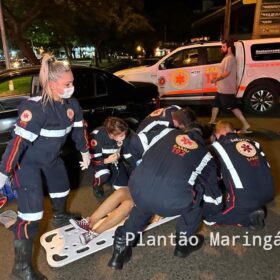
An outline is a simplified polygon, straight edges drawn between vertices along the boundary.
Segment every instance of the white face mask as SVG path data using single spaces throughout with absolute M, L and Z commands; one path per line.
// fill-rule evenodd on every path
M 72 87 L 64 88 L 64 90 L 63 94 L 59 94 L 59 97 L 62 98 L 66 99 L 71 97 L 73 94 L 74 90 L 74 86 Z

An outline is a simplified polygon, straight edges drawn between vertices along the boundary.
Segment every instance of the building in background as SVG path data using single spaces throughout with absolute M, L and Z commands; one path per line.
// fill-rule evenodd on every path
M 230 7 L 230 37 L 237 39 L 250 39 L 276 37 L 280 37 L 280 0 L 232 0 Z M 226 7 L 225 5 L 221 6 L 220 1 L 208 0 L 203 0 L 201 9 L 193 12 L 202 16 L 195 21 L 192 25 L 194 35 L 197 36 L 205 35 L 205 32 L 214 39 L 221 39 L 224 32 L 224 26 Z M 204 34 L 200 34 L 202 29 Z

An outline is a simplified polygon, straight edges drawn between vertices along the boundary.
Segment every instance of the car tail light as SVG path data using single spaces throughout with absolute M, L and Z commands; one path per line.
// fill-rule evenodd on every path
M 159 109 L 160 107 L 160 101 L 159 97 L 157 97 L 153 99 L 153 103 L 155 104 L 155 109 Z

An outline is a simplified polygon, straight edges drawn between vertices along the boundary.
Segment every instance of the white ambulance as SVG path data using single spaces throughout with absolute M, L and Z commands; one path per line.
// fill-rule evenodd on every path
M 221 48 L 221 42 L 204 42 L 184 46 L 176 49 L 153 65 L 148 67 L 143 66 L 124 70 L 113 73 L 123 79 L 132 83 L 151 83 L 157 86 L 160 98 L 160 102 L 162 106 L 173 104 L 184 105 L 198 103 L 210 103 L 214 97 L 217 90 L 216 86 L 211 83 L 211 79 L 218 75 L 219 64 L 222 59 Z M 271 39 L 247 40 L 242 40 L 235 43 L 236 48 L 238 89 L 236 96 L 240 99 L 247 110 L 259 114 L 266 114 L 276 109 L 279 103 L 280 87 L 280 38 L 269 38 Z

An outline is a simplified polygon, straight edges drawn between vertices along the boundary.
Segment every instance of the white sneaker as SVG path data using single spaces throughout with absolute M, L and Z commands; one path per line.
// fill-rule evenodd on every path
M 99 234 L 93 231 L 88 231 L 84 233 L 82 233 L 79 237 L 79 238 L 82 244 L 85 245 L 87 244 L 92 240 L 99 235 Z

